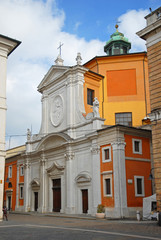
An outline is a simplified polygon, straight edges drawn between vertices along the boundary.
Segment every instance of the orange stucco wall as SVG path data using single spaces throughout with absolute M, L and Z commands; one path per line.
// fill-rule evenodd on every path
M 4 192 L 4 202 L 5 200 L 7 205 L 6 192 L 6 191 L 10 191 L 11 189 L 12 193 L 11 202 L 11 206 L 12 210 L 15 210 L 16 200 L 16 190 L 17 174 L 17 161 L 12 161 L 14 162 L 6 163 L 5 168 L 5 177 Z M 9 178 L 9 182 L 11 182 L 12 186 L 11 188 L 8 188 L 8 182 L 6 182 L 6 181 L 8 177 L 8 170 L 9 166 L 12 166 L 12 178 Z
M 86 114 L 87 114 L 93 111 L 92 109 L 92 105 L 88 105 L 87 102 L 87 90 L 88 88 L 92 90 L 94 90 L 94 97 L 97 97 L 98 101 L 99 99 L 100 108 L 99 106 L 100 116 L 102 113 L 102 103 L 101 94 L 100 92 L 102 88 L 101 85 L 102 87 L 102 77 L 98 77 L 88 73 L 86 73 L 84 77 L 85 78 L 84 89 L 84 102 L 85 110 Z
M 13 211 L 15 210 L 16 202 L 16 193 L 17 177 L 17 161 L 11 161 L 13 162 L 6 163 L 5 166 L 5 177 L 4 194 L 4 202 L 5 200 L 7 205 L 7 196 L 6 192 L 10 191 L 12 192 L 11 197 L 12 195 L 11 200 L 11 207 Z M 8 170 L 9 166 L 12 166 L 12 178 L 9 178 L 9 182 L 11 182 L 12 186 L 11 188 L 8 188 L 8 182 L 6 182 L 6 181 L 8 177 Z M 20 173 L 20 166 L 19 169 L 19 183 L 24 183 L 24 176 L 21 176 Z M 20 199 L 20 185 L 19 187 L 19 205 L 22 206 L 23 206 L 24 202 L 24 199 Z
M 103 104 L 101 111 L 101 116 L 106 119 L 105 124 L 110 125 L 115 125 L 115 113 L 122 112 L 132 112 L 132 122 L 133 126 L 138 126 L 142 125 L 142 120 L 150 111 L 149 85 L 148 78 L 148 71 L 147 58 L 146 53 L 138 53 L 136 54 L 131 54 L 115 56 L 108 56 L 98 57 L 93 59 L 85 64 L 84 66 L 88 68 L 93 71 L 95 71 L 105 77 L 103 83 L 99 92 L 102 100 Z
M 126 158 L 130 156 L 131 160 L 126 159 L 125 164 L 126 168 L 126 172 L 127 202 L 127 206 L 130 207 L 142 207 L 143 203 L 143 197 L 136 197 L 135 194 L 135 187 L 134 176 L 143 176 L 144 178 L 144 187 L 145 193 L 144 197 L 149 197 L 152 193 L 152 189 L 151 180 L 149 180 L 149 176 L 151 167 L 151 163 L 150 161 L 151 157 L 150 150 L 150 139 L 148 138 L 138 137 L 129 135 L 125 135 L 125 143 L 126 141 L 125 154 Z M 132 140 L 133 138 L 142 140 L 142 154 L 135 154 L 133 153 L 132 144 Z M 128 183 L 128 179 L 132 180 L 132 182 Z M 140 159 L 138 162 L 136 159 L 138 158 Z M 143 160 L 144 161 L 140 161 L 142 158 Z M 149 161 L 146 160 L 150 159 L 149 160 Z
M 109 162 L 105 162 L 105 164 L 102 160 L 102 148 L 107 146 L 111 146 L 109 144 L 108 145 L 104 145 L 100 147 L 100 161 L 101 177 L 101 194 L 102 204 L 107 207 L 114 207 L 114 186 L 113 173 L 112 176 L 112 197 L 106 196 L 104 196 L 104 192 L 103 185 L 104 187 L 103 180 L 103 174 L 101 173 L 108 171 L 113 171 L 113 157 L 112 146 L 111 149 L 111 161 Z
M 21 176 L 20 171 L 20 169 L 22 165 L 20 165 L 19 170 L 19 183 L 25 184 L 24 183 L 24 176 L 25 175 Z M 24 205 L 24 198 L 22 199 L 20 199 L 20 186 L 19 188 L 19 205 L 22 206 Z
M 136 79 L 136 69 L 126 69 L 128 70 L 123 70 L 107 71 L 107 77 L 106 75 L 107 81 L 107 95 L 110 96 L 120 96 L 131 95 L 135 95 L 137 94 Z

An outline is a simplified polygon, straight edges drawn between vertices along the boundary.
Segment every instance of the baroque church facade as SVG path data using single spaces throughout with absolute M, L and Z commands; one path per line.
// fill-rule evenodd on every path
M 28 137 L 25 164 L 25 172 L 24 187 L 25 199 L 24 203 L 25 211 L 32 211 L 36 210 L 43 212 L 59 211 L 65 213 L 87 213 L 92 214 L 96 211 L 97 205 L 101 202 L 100 184 L 100 161 L 97 140 L 96 130 L 101 129 L 104 122 L 99 116 L 98 102 L 96 98 L 93 108 L 93 113 L 86 116 L 82 116 L 85 114 L 83 102 L 83 95 L 84 73 L 89 70 L 79 65 L 79 55 L 77 61 L 77 65 L 73 67 L 66 67 L 62 65 L 62 60 L 59 55 L 56 65 L 51 67 L 47 74 L 38 87 L 38 89 L 42 94 L 42 122 L 41 129 L 39 134 L 30 138 L 30 133 L 28 133 Z
M 122 114 L 123 116 L 122 120 L 115 125 L 114 118 L 110 123 L 110 120 L 116 106 L 118 111 L 126 112 L 133 108 L 132 113 L 136 115 L 140 116 L 140 121 L 134 120 L 135 125 L 139 125 L 142 120 L 144 114 L 137 114 L 135 110 L 138 108 L 141 113 L 142 111 L 138 106 L 141 93 L 135 88 L 130 92 L 124 91 L 118 97 L 114 96 L 119 89 L 119 86 L 113 86 L 111 94 L 107 87 L 109 79 L 105 72 L 105 67 L 108 71 L 112 71 L 111 66 L 118 68 L 118 63 L 111 65 L 114 58 L 121 64 L 123 58 L 128 58 L 128 51 L 131 45 L 121 36 L 117 32 L 116 36 L 119 44 L 115 44 L 116 39 L 112 39 L 107 45 L 105 51 L 110 54 L 120 45 L 120 55 L 107 56 L 91 60 L 82 66 L 80 53 L 78 53 L 75 66 L 64 66 L 63 61 L 59 55 L 54 64 L 49 70 L 39 85 L 38 90 L 42 95 L 42 119 L 40 131 L 38 134 L 32 136 L 29 129 L 27 135 L 26 149 L 17 162 L 16 199 L 16 207 L 11 207 L 17 211 L 58 212 L 68 214 L 86 214 L 95 215 L 98 204 L 103 204 L 105 208 L 106 217 L 110 217 L 119 218 L 136 216 L 136 210 L 141 210 L 143 198 L 152 195 L 151 181 L 148 179 L 151 168 L 152 157 L 151 148 L 151 131 L 144 128 L 140 128 L 132 127 L 132 120 Z M 128 81 L 132 81 L 134 88 L 139 80 L 134 78 L 135 74 L 129 75 Z M 132 67 L 133 57 L 137 63 L 136 56 L 130 56 L 131 60 L 126 59 L 125 64 L 130 61 L 129 68 Z M 10 196 L 15 193 L 9 187 L 6 183 L 5 192 L 11 192 Z M 141 76 L 139 68 L 135 65 L 137 74 Z M 19 177 L 22 167 L 24 173 L 24 177 Z M 146 117 L 145 104 L 140 105 L 144 111 Z M 110 79 L 115 82 L 113 71 Z M 123 70 L 128 68 L 119 64 Z M 8 168 L 12 165 L 9 158 Z M 122 104 L 123 99 L 129 100 Z M 96 67 L 97 60 L 100 65 Z M 139 82 L 143 83 L 144 77 Z M 124 52 L 126 47 L 128 48 L 126 53 Z M 107 113 L 111 109 L 112 114 Z M 12 183 L 12 177 L 8 180 Z M 7 202 L 7 195 L 4 196 Z M 106 64 L 110 60 L 110 65 Z M 105 93 L 109 93 L 105 98 Z M 140 61 L 141 67 L 143 62 Z M 108 115 L 110 118 L 105 119 Z

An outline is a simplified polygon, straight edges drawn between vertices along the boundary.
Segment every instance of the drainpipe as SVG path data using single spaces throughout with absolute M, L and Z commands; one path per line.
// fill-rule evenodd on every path
M 104 101 L 104 79 L 103 77 L 102 88 L 102 118 L 104 118 L 104 105 L 103 107 Z M 97 72 L 99 75 L 99 67 L 98 62 L 96 57 Z
M 145 53 L 143 61 L 143 68 L 144 82 L 144 87 L 145 101 L 145 105 L 146 117 L 147 115 L 147 102 L 146 91 L 146 87 L 145 74 L 145 61 L 146 53 Z

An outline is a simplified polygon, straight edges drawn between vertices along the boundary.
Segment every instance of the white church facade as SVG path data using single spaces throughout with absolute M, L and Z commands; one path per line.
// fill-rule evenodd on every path
M 95 215 L 98 204 L 103 204 L 105 208 L 106 217 L 119 218 L 134 216 L 136 215 L 136 210 L 142 210 L 142 198 L 151 195 L 151 183 L 148 179 L 151 167 L 151 131 L 118 125 L 110 126 L 104 126 L 104 119 L 100 118 L 99 109 L 99 103 L 97 98 L 94 99 L 92 112 L 86 115 L 84 104 L 84 84 L 85 80 L 84 75 L 90 70 L 81 65 L 81 57 L 79 53 L 77 57 L 77 65 L 70 67 L 64 65 L 60 55 L 55 62 L 56 64 L 51 67 L 39 85 L 38 90 L 42 95 L 42 121 L 40 131 L 37 135 L 31 136 L 30 130 L 28 130 L 25 154 L 22 154 L 17 166 L 24 166 L 24 182 L 19 182 L 19 167 L 17 169 L 16 207 L 15 211 L 37 211 L 41 213 L 54 212 L 58 212 L 68 214 L 86 214 Z M 20 188 L 24 190 L 23 199 L 23 205 L 19 205 Z M 90 71 L 93 77 L 98 74 Z M 5 189 L 6 192 L 13 189 Z
M 73 67 L 67 67 L 63 66 L 60 57 L 58 58 L 55 66 L 52 66 L 38 87 L 38 91 L 42 93 L 42 121 L 40 133 L 36 136 L 30 137 L 30 132 L 28 132 L 28 137 L 25 161 L 24 198 L 24 207 L 25 211 L 30 211 L 49 212 L 56 211 L 69 214 L 82 213 L 95 214 L 97 206 L 101 201 L 100 176 L 100 159 L 97 140 L 97 134 L 96 130 L 102 128 L 104 121 L 99 115 L 99 102 L 95 99 L 96 104 L 93 107 L 93 113 L 89 114 L 85 117 L 82 115 L 85 114 L 83 99 L 83 95 L 84 73 L 89 70 L 79 65 L 79 57 L 78 55 L 77 65 Z

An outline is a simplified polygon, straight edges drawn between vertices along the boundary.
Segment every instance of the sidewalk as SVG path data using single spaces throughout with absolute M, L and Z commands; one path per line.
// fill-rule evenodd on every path
M 86 214 L 67 214 L 56 212 L 51 213 L 47 213 L 29 212 L 23 212 L 16 211 L 8 213 L 10 214 L 14 214 L 27 215 L 31 215 L 43 217 L 45 216 L 48 217 L 53 217 L 66 218 L 81 219 L 90 220 L 105 221 L 114 222 L 127 223 L 144 224 L 157 224 L 157 221 L 148 220 L 144 220 L 138 221 L 135 219 L 111 219 L 107 218 L 103 219 L 99 219 L 94 216 L 93 216 Z

